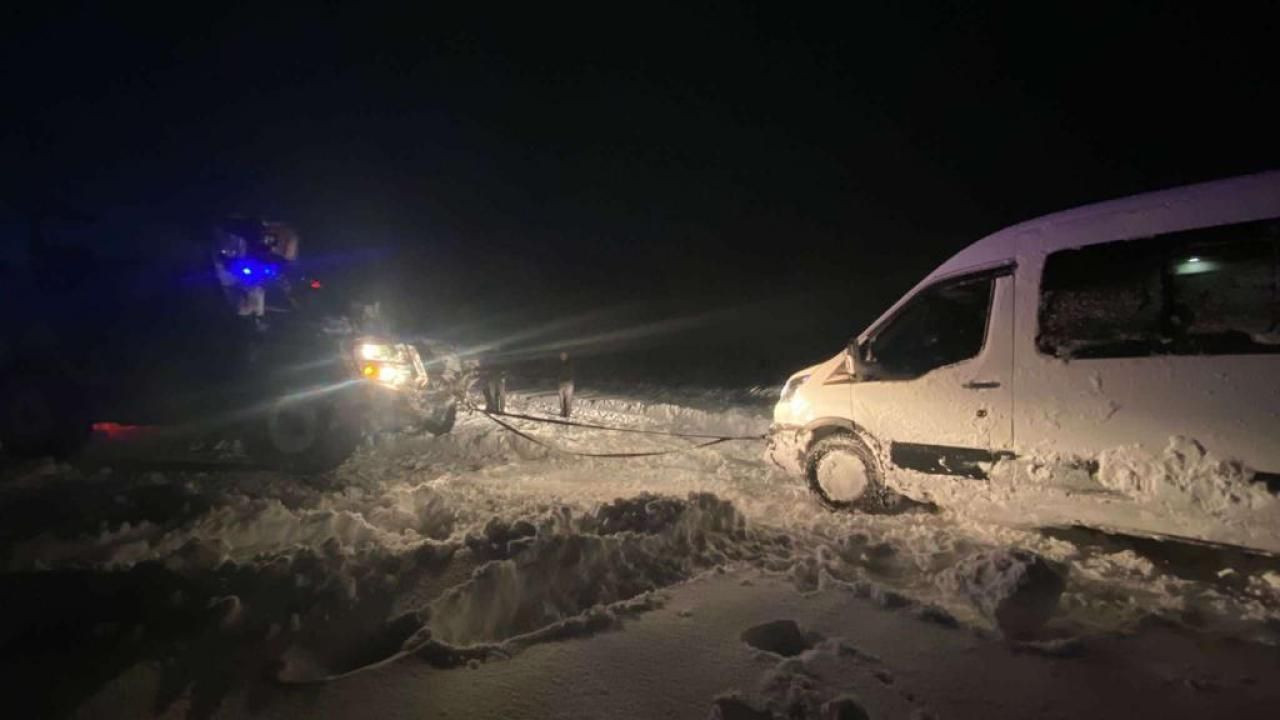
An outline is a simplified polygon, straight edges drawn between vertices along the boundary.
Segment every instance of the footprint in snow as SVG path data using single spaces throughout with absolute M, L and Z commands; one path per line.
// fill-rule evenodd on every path
M 754 648 L 786 657 L 792 657 L 812 648 L 821 638 L 812 633 L 805 634 L 793 620 L 776 620 L 748 628 L 741 635 L 742 641 Z

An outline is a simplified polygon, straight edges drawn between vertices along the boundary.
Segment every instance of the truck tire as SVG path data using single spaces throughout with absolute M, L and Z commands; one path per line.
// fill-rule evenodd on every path
M 421 422 L 421 428 L 435 436 L 447 434 L 452 430 L 456 422 L 457 410 L 457 402 L 449 402 L 448 404 L 435 407 L 429 416 Z
M 842 432 L 819 439 L 806 454 L 805 473 L 810 489 L 824 506 L 833 510 L 880 510 L 884 504 L 886 494 L 881 467 L 874 453 L 862 440 L 851 434 Z
M 0 445 L 5 453 L 18 457 L 65 457 L 74 454 L 83 448 L 91 436 L 92 421 L 82 394 L 69 383 L 56 376 L 20 372 L 11 374 L 0 380 Z
M 282 399 L 276 401 L 263 413 L 245 427 L 241 437 L 244 450 L 251 460 L 271 469 L 300 474 L 317 474 L 336 469 L 355 452 L 362 435 L 360 425 L 345 415 L 335 403 L 327 401 Z

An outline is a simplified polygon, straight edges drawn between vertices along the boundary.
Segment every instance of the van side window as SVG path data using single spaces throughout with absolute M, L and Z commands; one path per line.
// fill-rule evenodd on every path
M 896 315 L 871 339 L 864 352 L 865 359 L 875 365 L 875 379 L 905 380 L 919 377 L 934 369 L 975 357 L 984 345 L 995 277 L 989 274 L 979 278 L 944 283 L 922 291 L 904 305 Z
M 1270 220 L 1171 233 L 1153 237 L 1101 244 L 1049 254 L 1041 281 L 1037 346 L 1041 352 L 1066 359 L 1137 357 L 1163 354 L 1192 355 L 1280 353 L 1280 268 L 1280 223 Z

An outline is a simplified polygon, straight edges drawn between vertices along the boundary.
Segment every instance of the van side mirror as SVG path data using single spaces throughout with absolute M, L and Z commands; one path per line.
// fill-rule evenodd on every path
M 865 347 L 855 338 L 850 340 L 847 349 L 847 362 L 850 373 L 858 380 L 868 380 L 874 378 L 874 363 L 868 362 L 865 358 Z
M 863 360 L 863 346 L 860 346 L 856 337 L 849 341 L 849 347 L 846 348 L 845 367 L 854 378 L 861 380 L 868 378 L 868 370 L 867 361 Z

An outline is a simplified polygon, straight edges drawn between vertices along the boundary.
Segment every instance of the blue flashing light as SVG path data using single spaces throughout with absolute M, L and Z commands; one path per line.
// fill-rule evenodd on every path
M 273 264 L 248 258 L 242 258 L 229 263 L 228 271 L 235 275 L 239 275 L 242 283 L 252 283 L 261 282 L 267 279 L 274 278 L 280 274 L 280 268 Z

